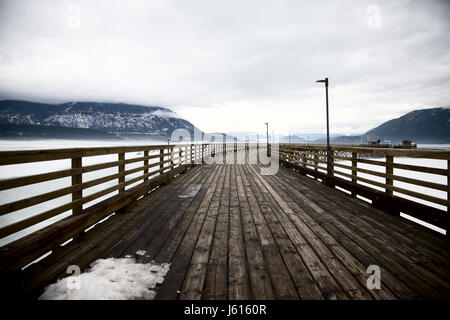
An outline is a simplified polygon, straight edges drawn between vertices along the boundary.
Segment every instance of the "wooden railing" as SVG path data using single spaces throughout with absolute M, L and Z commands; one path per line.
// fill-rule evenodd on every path
M 0 192 L 10 191 L 12 189 L 36 185 L 35 195 L 20 194 L 22 199 L 0 204 L 0 216 L 7 216 L 10 223 L 2 223 L 0 230 L 0 239 L 7 243 L 0 247 L 0 274 L 19 269 L 74 237 L 80 234 L 113 213 L 124 213 L 142 196 L 161 185 L 166 183 L 173 177 L 196 163 L 202 163 L 205 159 L 221 153 L 246 149 L 249 144 L 196 144 L 85 148 L 45 150 L 15 151 L 0 152 L 0 166 L 20 165 L 29 163 L 46 164 L 39 173 L 0 180 Z M 65 187 L 49 191 L 45 188 L 39 189 L 42 182 L 47 186 L 62 178 L 70 179 Z M 67 160 L 67 167 L 61 170 L 45 172 L 55 160 Z M 36 206 L 44 203 L 45 210 L 38 212 Z M 86 174 L 95 174 L 93 179 L 84 181 Z M 97 156 L 115 156 L 115 161 Z M 24 219 L 20 219 L 20 213 L 29 210 Z M 57 200 L 57 204 L 52 206 L 45 202 Z M 101 170 L 109 170 L 108 175 L 101 175 Z M 98 161 L 93 164 L 84 164 L 93 159 Z M 66 201 L 59 201 L 65 197 Z M 131 165 L 135 167 L 125 168 Z M 58 220 L 54 222 L 48 219 Z
M 450 171 L 450 151 L 432 150 L 354 147 L 346 145 L 331 145 L 330 150 L 330 158 L 331 176 L 327 175 L 326 145 L 281 144 L 279 150 L 280 162 L 304 174 L 320 180 L 329 185 L 341 188 L 354 196 L 361 196 L 371 201 L 374 206 L 393 214 L 404 213 L 444 229 L 449 230 Z M 437 165 L 428 165 L 429 161 L 436 162 Z

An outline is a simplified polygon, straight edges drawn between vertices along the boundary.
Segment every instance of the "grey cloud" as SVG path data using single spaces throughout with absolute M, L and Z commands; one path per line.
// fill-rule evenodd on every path
M 276 118 L 280 112 L 292 114 L 292 118 L 278 124 L 280 131 L 311 126 L 321 131 L 323 119 L 313 112 L 308 122 L 300 116 L 309 110 L 323 108 L 323 89 L 313 81 L 326 76 L 330 77 L 334 124 L 339 127 L 351 126 L 353 131 L 358 130 L 358 120 L 364 119 L 359 128 L 376 125 L 375 117 L 365 117 L 371 113 L 383 119 L 414 108 L 447 105 L 450 91 L 450 29 L 448 19 L 450 8 L 447 1 L 263 1 L 48 1 L 0 0 L 0 97 L 57 102 L 72 100 L 117 101 L 153 105 L 158 104 L 170 107 L 175 111 L 196 108 L 212 109 L 227 106 L 235 117 L 245 108 L 264 113 L 265 119 Z M 203 129 L 215 128 L 222 131 L 256 129 L 239 127 L 242 123 L 228 121 L 229 128 L 199 112 L 196 124 Z M 375 4 L 380 11 L 380 29 L 369 29 L 367 8 Z M 69 28 L 73 5 L 80 10 L 80 28 Z

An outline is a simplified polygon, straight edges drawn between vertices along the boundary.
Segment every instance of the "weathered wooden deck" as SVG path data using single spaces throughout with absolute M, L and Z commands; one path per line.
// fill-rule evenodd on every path
M 77 260 L 70 259 L 70 251 L 64 252 L 65 258 L 54 256 L 62 264 L 72 263 L 85 266 L 98 257 L 121 257 L 134 254 L 138 250 L 146 250 L 146 261 L 154 260 L 159 263 L 170 262 L 171 266 L 164 282 L 157 292 L 157 299 L 420 299 L 448 299 L 450 295 L 449 251 L 447 242 L 421 230 L 417 227 L 381 212 L 337 190 L 328 188 L 309 178 L 295 174 L 282 167 L 275 176 L 262 176 L 257 165 L 223 165 L 196 165 L 143 200 L 127 214 L 114 216 L 99 226 L 95 236 L 70 243 L 67 249 L 77 253 Z M 366 270 L 369 265 L 378 265 L 381 269 L 381 290 L 369 290 L 366 285 L 369 275 Z M 85 250 L 86 255 L 80 255 L 80 250 Z
M 140 200 L 125 213 L 116 213 L 90 230 L 77 236 L 69 243 L 54 250 L 50 256 L 23 270 L 17 283 L 11 285 L 19 296 L 37 296 L 44 286 L 66 275 L 67 266 L 73 264 L 85 269 L 97 258 L 133 256 L 139 250 L 146 250 L 145 262 L 171 263 L 170 270 L 157 293 L 156 299 L 448 299 L 450 295 L 450 252 L 446 239 L 425 231 L 418 226 L 378 210 L 360 200 L 282 167 L 276 175 L 260 175 L 260 166 L 248 164 L 195 165 Z M 372 264 L 381 268 L 381 289 L 369 290 L 366 285 L 369 275 L 366 270 Z

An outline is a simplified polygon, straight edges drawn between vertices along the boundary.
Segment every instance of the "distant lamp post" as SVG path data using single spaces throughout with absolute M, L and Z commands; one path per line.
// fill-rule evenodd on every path
M 322 80 L 318 80 L 315 82 L 323 83 L 325 84 L 326 98 L 326 116 L 327 136 L 327 151 L 326 149 L 327 155 L 327 173 L 330 177 L 331 175 L 331 166 L 330 151 L 329 132 L 329 125 L 328 96 L 328 78 L 326 78 Z
M 270 156 L 269 150 L 269 146 L 268 133 L 268 124 L 267 122 L 265 123 L 266 127 L 266 138 L 267 152 L 267 156 Z

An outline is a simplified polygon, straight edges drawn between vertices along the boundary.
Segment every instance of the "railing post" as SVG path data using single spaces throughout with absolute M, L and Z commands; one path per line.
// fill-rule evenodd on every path
M 172 146 L 168 149 L 170 153 L 170 161 L 171 159 L 170 166 L 170 171 L 173 168 L 174 164 L 173 158 L 174 154 L 174 146 Z
M 329 172 L 331 176 L 334 176 L 334 150 L 329 150 L 329 154 L 330 168 L 330 172 Z
M 352 178 L 352 183 L 358 184 L 357 183 L 357 152 L 352 152 L 352 157 L 351 164 L 352 168 L 351 172 Z M 353 196 L 351 197 L 356 197 L 357 195 L 355 191 L 352 191 L 351 195 Z
M 119 164 L 118 167 L 118 173 L 120 174 L 124 172 L 125 170 L 125 164 Z M 121 152 L 123 153 L 118 153 L 118 161 L 124 161 L 125 159 L 125 153 Z M 123 176 L 119 176 L 118 181 L 119 185 L 120 184 L 125 182 L 125 176 L 121 175 Z M 119 193 L 123 193 L 125 190 L 125 186 L 123 186 L 119 189 Z
M 449 203 L 450 199 L 450 159 L 448 160 L 447 161 L 447 200 Z M 447 216 L 446 214 L 447 220 L 447 224 L 446 235 L 447 241 L 450 241 L 450 233 L 449 235 L 450 229 L 450 207 L 448 203 L 447 206 Z
M 148 159 L 145 159 L 143 164 L 144 166 L 144 167 L 148 166 L 149 163 Z M 144 152 L 144 157 L 148 157 L 149 153 L 148 149 L 147 151 L 146 149 Z M 147 168 L 144 168 L 144 175 L 148 174 L 149 170 L 148 171 L 148 167 Z M 147 176 L 145 177 L 144 178 L 144 182 L 148 180 L 148 176 Z
M 163 174 L 164 164 L 164 151 L 165 149 L 163 148 L 161 149 L 160 150 L 160 159 L 159 157 L 160 165 L 160 174 Z
M 393 156 L 387 155 L 386 156 L 386 164 L 385 171 L 386 175 L 393 175 Z M 386 176 L 386 185 L 391 186 L 393 186 L 393 179 Z M 393 190 L 391 189 L 386 188 L 385 191 L 387 195 L 392 196 L 393 196 Z
M 317 173 L 318 171 L 318 154 L 316 150 L 314 152 L 314 169 Z M 317 176 L 315 176 L 314 179 L 317 180 Z
M 82 159 L 83 158 L 80 157 L 76 158 L 72 158 L 71 161 L 71 165 L 72 169 L 80 169 L 82 168 Z M 74 174 L 72 176 L 72 187 L 74 186 L 82 183 L 82 176 L 81 169 L 80 173 Z M 75 201 L 81 199 L 83 191 L 79 189 L 79 191 L 72 192 L 72 201 Z M 78 205 L 72 209 L 72 213 L 73 215 L 77 215 L 81 213 L 82 211 L 82 205 Z
M 183 153 L 182 148 L 180 145 L 179 150 L 179 158 L 178 165 L 181 166 L 182 164 L 182 151 Z
M 204 164 L 204 152 L 205 146 L 202 142 L 201 147 L 201 163 Z
M 302 153 L 302 157 L 303 167 L 306 168 L 307 166 L 307 156 L 306 151 L 303 151 Z

